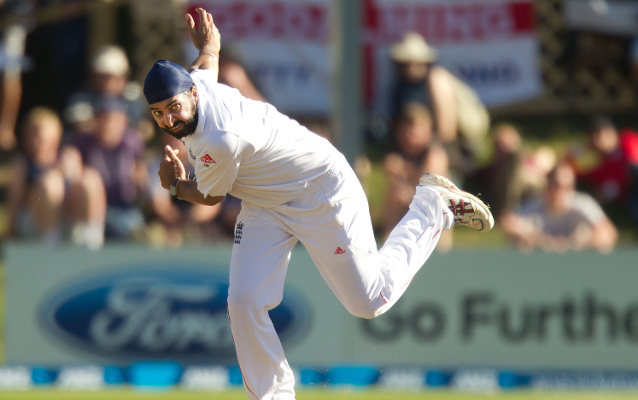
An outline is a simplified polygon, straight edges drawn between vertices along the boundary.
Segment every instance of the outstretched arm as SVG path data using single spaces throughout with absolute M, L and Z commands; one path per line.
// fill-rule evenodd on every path
M 195 27 L 195 22 L 193 18 L 190 14 L 186 14 L 185 18 L 190 37 L 193 44 L 199 51 L 199 56 L 193 62 L 190 67 L 191 70 L 202 69 L 209 69 L 214 70 L 217 76 L 219 69 L 219 52 L 221 47 L 220 36 L 219 32 L 213 21 L 212 15 L 201 8 L 195 9 L 199 15 L 199 25 L 197 29 Z

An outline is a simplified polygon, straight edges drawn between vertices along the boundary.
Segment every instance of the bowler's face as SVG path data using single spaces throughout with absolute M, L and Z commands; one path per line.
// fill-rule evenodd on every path
M 194 85 L 191 90 L 169 98 L 163 101 L 151 104 L 149 108 L 156 122 L 160 128 L 169 134 L 177 138 L 181 138 L 192 134 L 196 128 L 197 122 L 197 101 L 198 97 L 196 88 Z

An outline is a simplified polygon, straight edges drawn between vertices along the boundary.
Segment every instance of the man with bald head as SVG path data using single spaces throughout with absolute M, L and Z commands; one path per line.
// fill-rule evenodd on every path
M 434 249 L 442 231 L 461 224 L 483 232 L 491 229 L 494 222 L 488 208 L 474 196 L 457 188 L 447 179 L 434 175 L 423 175 L 409 210 L 392 232 L 383 247 L 377 252 L 366 197 L 356 176 L 344 157 L 330 143 L 279 112 L 271 105 L 245 98 L 236 90 L 217 82 L 217 59 L 220 47 L 219 34 L 209 14 L 200 8 L 198 30 L 190 14 L 186 18 L 193 43 L 200 51 L 190 73 L 174 63 L 162 60 L 154 64 L 145 81 L 144 92 L 154 119 L 164 132 L 182 140 L 188 152 L 188 159 L 194 167 L 196 180 L 185 176 L 184 167 L 172 148 L 165 147 L 166 156 L 160 167 L 159 174 L 163 187 L 179 198 L 198 204 L 215 205 L 228 193 L 242 200 L 242 209 L 237 219 L 231 260 L 228 312 L 246 393 L 250 399 L 294 400 L 294 377 L 268 313 L 282 301 L 285 276 L 292 249 L 299 240 L 305 246 L 325 280 L 343 305 L 355 316 L 372 318 L 385 312 L 397 301 Z

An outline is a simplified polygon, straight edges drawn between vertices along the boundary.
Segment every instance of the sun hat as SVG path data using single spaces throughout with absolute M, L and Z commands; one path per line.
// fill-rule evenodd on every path
M 402 40 L 392 45 L 390 51 L 391 56 L 394 61 L 402 63 L 411 62 L 421 62 L 428 63 L 436 61 L 437 57 L 437 53 L 436 50 L 429 46 L 421 35 L 415 32 L 409 32 L 404 35 Z

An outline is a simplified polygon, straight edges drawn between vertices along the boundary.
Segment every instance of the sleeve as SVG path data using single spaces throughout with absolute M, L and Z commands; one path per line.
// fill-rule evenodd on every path
M 199 80 L 204 81 L 210 83 L 217 83 L 217 72 L 211 69 L 197 69 L 190 73 L 191 77 L 195 80 Z
M 234 182 L 237 177 L 241 158 L 239 142 L 239 138 L 231 133 L 225 132 L 213 141 L 207 141 L 202 146 L 197 149 L 197 155 L 194 164 L 198 190 L 204 195 L 213 197 L 226 195 L 232 188 Z

